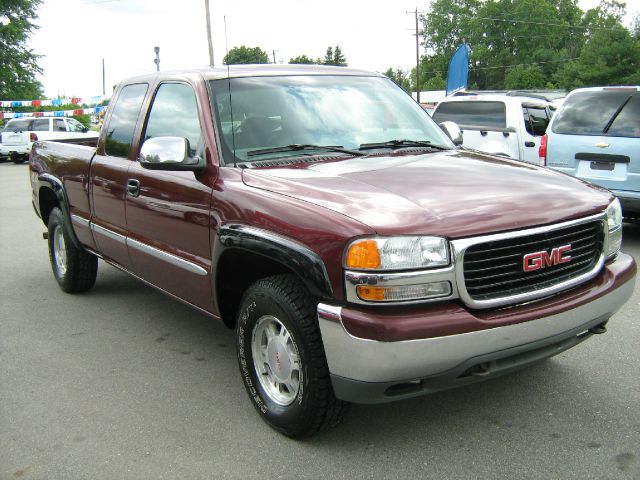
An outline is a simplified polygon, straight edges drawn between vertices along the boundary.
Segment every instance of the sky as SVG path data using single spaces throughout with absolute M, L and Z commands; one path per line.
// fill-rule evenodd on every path
M 39 63 L 45 72 L 41 78 L 47 98 L 66 97 L 90 97 L 103 94 L 102 63 L 104 58 L 107 97 L 114 85 L 126 77 L 153 72 L 156 68 L 154 46 L 160 46 L 160 69 L 167 70 L 202 67 L 209 64 L 206 28 L 205 0 L 44 0 L 38 11 L 38 28 L 31 37 L 31 49 L 44 56 Z M 227 49 L 239 46 L 260 47 L 279 63 L 287 63 L 290 58 L 305 54 L 311 58 L 323 57 L 328 46 L 340 45 L 350 67 L 384 72 L 389 67 L 408 70 L 415 65 L 415 16 L 410 12 L 429 8 L 426 0 L 326 0 L 313 2 L 309 0 L 210 0 L 214 61 L 215 65 L 220 65 Z M 627 11 L 632 12 L 640 10 L 640 0 L 627 0 Z M 597 5 L 598 0 L 578 0 L 582 10 Z M 227 40 L 225 44 L 225 17 Z

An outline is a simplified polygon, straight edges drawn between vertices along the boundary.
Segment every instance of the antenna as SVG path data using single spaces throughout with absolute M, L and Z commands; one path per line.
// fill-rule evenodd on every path
M 231 91 L 230 72 L 229 60 L 228 53 L 229 53 L 228 46 L 227 27 L 226 20 L 226 16 L 223 16 L 224 21 L 225 33 L 225 43 L 227 66 L 227 75 L 228 85 L 229 101 L 231 121 L 232 145 L 233 155 L 234 167 L 237 167 L 236 157 L 235 136 L 235 132 L 233 114 L 232 95 Z

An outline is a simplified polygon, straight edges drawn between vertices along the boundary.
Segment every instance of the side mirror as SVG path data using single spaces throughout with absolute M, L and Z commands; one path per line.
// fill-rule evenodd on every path
M 193 157 L 189 156 L 189 141 L 184 137 L 156 137 L 147 139 L 143 144 L 140 151 L 139 162 L 144 168 L 152 170 L 195 171 L 204 168 L 204 162 L 199 156 Z
M 450 121 L 446 121 L 439 124 L 440 128 L 443 130 L 456 146 L 462 145 L 463 141 L 463 133 L 459 126 L 454 122 Z
M 87 133 L 89 131 L 89 127 L 87 127 L 85 126 L 82 131 L 83 133 Z

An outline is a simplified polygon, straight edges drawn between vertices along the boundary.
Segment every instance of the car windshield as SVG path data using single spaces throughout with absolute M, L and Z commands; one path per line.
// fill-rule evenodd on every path
M 608 90 L 588 91 L 580 92 L 570 95 L 556 115 L 552 129 L 554 133 L 562 134 L 631 137 L 640 137 L 640 92 L 635 88 L 625 88 L 621 87 Z
M 363 144 L 382 143 L 397 140 L 411 140 L 417 142 L 428 142 L 436 148 L 454 148 L 451 142 L 424 110 L 396 85 L 386 78 L 369 76 L 300 75 L 286 76 L 235 78 L 211 81 L 213 111 L 222 140 L 222 149 L 225 162 L 229 164 L 289 156 L 338 154 L 337 149 L 358 151 Z M 381 149 L 398 147 L 392 145 L 380 145 Z M 305 149 L 284 147 L 296 147 L 303 144 Z

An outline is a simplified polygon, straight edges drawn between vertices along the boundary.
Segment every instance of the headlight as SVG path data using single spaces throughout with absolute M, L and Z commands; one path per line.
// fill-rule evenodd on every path
M 433 268 L 447 266 L 449 262 L 449 254 L 447 240 L 439 237 L 421 236 L 358 239 L 350 244 L 345 255 L 345 266 L 350 269 L 383 271 Z
M 622 209 L 619 200 L 616 198 L 608 207 L 606 211 L 606 215 L 608 231 L 605 253 L 607 259 L 614 257 L 618 252 L 620 250 L 622 238 Z

